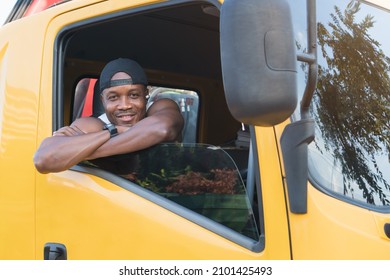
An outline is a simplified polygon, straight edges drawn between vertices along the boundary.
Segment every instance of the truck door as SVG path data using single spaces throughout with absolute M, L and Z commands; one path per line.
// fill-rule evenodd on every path
M 366 1 L 317 1 L 317 26 L 318 76 L 317 87 L 314 93 L 310 112 L 315 121 L 315 139 L 309 146 L 309 175 L 307 212 L 299 214 L 290 213 L 292 253 L 294 259 L 389 259 L 390 255 L 390 201 L 389 116 L 389 87 L 390 45 L 384 26 L 388 26 L 390 20 L 388 8 L 374 6 Z M 303 49 L 307 42 L 305 35 L 307 28 L 302 15 L 306 5 L 305 1 L 290 1 L 293 16 L 298 49 Z M 300 94 L 304 92 L 309 69 L 302 63 L 298 85 Z M 282 126 L 275 129 L 280 139 Z M 298 112 L 293 120 L 299 118 Z
M 263 193 L 259 173 L 259 155 L 255 143 L 256 139 L 254 131 L 236 121 L 229 113 L 224 97 L 219 49 L 219 1 L 162 1 L 137 1 L 137 5 L 127 1 L 84 1 L 65 3 L 50 10 L 52 18 L 48 26 L 43 61 L 38 144 L 57 129 L 72 122 L 75 95 L 80 81 L 85 78 L 96 79 L 105 63 L 116 57 L 125 56 L 136 60 L 145 68 L 151 85 L 195 91 L 199 96 L 199 112 L 196 128 L 196 143 L 164 144 L 136 154 L 119 156 L 92 162 L 84 162 L 64 172 L 48 174 L 36 174 L 36 247 L 38 259 L 263 259 L 289 259 L 290 255 L 287 220 L 280 176 L 272 181 L 268 191 Z M 277 159 L 276 144 L 265 141 L 261 158 L 264 162 L 268 156 Z M 263 212 L 263 195 L 274 197 L 280 195 L 272 204 L 273 211 Z M 277 161 L 271 166 L 278 167 Z M 279 173 L 274 167 L 273 173 Z

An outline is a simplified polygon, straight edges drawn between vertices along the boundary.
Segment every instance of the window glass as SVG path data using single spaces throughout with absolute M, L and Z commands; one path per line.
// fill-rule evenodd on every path
M 0 22 L 3 23 L 5 18 L 2 18 L 8 14 L 9 14 L 5 22 L 6 23 L 16 20 L 20 18 L 25 17 L 39 13 L 45 10 L 60 4 L 71 1 L 73 0 L 8 0 L 6 1 L 2 1 L 1 7 L 2 11 L 0 13 Z M 9 9 L 12 8 L 12 10 Z
M 357 1 L 327 1 L 317 1 L 318 65 L 318 82 L 312 103 L 311 112 L 316 122 L 315 141 L 309 146 L 309 171 L 314 184 L 321 187 L 349 198 L 361 205 L 390 206 L 390 79 L 389 75 L 390 65 L 390 38 L 385 27 L 390 24 L 389 12 Z M 295 1 L 291 4 L 298 47 L 299 51 L 305 51 L 306 37 L 305 18 L 301 16 L 306 0 Z M 303 94 L 306 81 L 307 67 L 303 63 L 299 69 L 299 93 Z
M 24 17 L 38 13 L 47 9 L 54 6 L 73 0 L 47 0 L 43 1 L 37 0 L 32 0 L 31 3 L 27 4 L 29 5 L 24 15 Z
M 111 172 L 129 180 L 145 188 L 227 227 L 255 240 L 259 240 L 259 235 L 253 213 L 241 175 L 236 165 L 228 153 L 221 148 L 204 144 L 181 144 L 168 143 L 158 145 L 140 152 L 125 155 L 121 155 L 98 159 L 85 163 Z

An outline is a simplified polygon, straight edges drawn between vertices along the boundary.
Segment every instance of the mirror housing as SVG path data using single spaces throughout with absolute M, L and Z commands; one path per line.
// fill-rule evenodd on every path
M 297 72 L 296 68 L 297 60 L 290 9 L 285 0 L 248 0 L 244 2 L 236 0 L 225 0 L 221 9 L 220 23 L 221 57 L 223 79 L 225 92 L 228 106 L 233 116 L 239 121 L 247 124 L 263 126 L 272 126 L 282 122 L 291 116 L 297 105 Z

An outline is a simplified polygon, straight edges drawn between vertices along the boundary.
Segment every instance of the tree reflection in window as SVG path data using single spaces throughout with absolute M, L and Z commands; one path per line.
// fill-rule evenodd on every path
M 259 235 L 250 203 L 241 177 L 234 162 L 228 154 L 220 148 L 203 144 L 178 144 L 169 143 L 158 145 L 140 152 L 98 159 L 94 160 L 89 163 L 127 179 L 147 189 L 198 213 L 255 240 L 259 240 Z
M 376 22 L 374 16 L 368 14 L 362 18 L 360 13 L 360 2 L 353 1 L 353 5 L 347 7 L 344 12 L 338 7 L 334 7 L 335 13 L 331 13 L 331 22 L 326 24 L 318 23 L 318 41 L 325 61 L 319 67 L 319 77 L 312 110 L 322 135 L 317 135 L 316 148 L 322 153 L 330 152 L 341 169 L 343 189 L 344 195 L 374 205 L 390 205 L 389 165 L 390 137 L 390 80 L 389 75 L 390 61 L 381 48 L 381 44 L 371 36 L 371 30 Z

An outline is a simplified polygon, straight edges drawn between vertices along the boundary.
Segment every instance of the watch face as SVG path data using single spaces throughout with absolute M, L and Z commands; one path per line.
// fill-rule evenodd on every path
M 116 127 L 114 125 L 110 123 L 111 124 L 106 124 L 104 125 L 104 129 L 109 130 L 113 129 L 114 128 Z
M 106 124 L 104 127 L 104 129 L 108 130 L 110 132 L 110 136 L 111 138 L 117 135 L 118 133 L 117 129 L 114 124 L 109 123 L 111 124 Z

